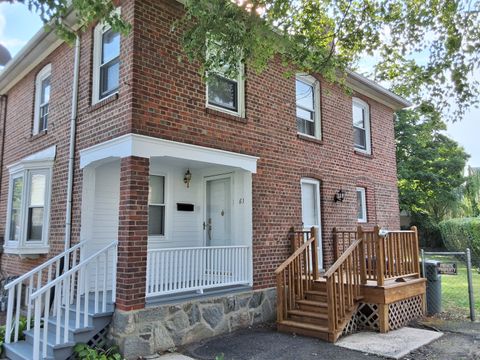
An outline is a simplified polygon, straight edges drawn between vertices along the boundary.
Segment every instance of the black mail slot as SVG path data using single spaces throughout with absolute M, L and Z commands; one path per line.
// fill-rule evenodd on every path
M 193 212 L 194 210 L 194 204 L 182 203 L 177 203 L 177 211 L 184 211 Z

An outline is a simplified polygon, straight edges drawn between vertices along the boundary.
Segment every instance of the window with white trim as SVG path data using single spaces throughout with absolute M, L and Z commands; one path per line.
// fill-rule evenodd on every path
M 223 72 L 219 71 L 214 74 L 210 74 L 207 81 L 207 107 L 237 116 L 244 117 L 244 106 L 245 108 L 244 99 L 244 89 L 243 66 L 240 65 L 240 72 L 236 78 L 226 76 Z
M 49 249 L 48 242 L 49 209 L 50 203 L 50 189 L 52 168 L 53 162 L 38 161 L 40 162 L 30 162 L 24 165 L 20 164 L 10 167 L 9 193 L 7 214 L 6 239 L 4 248 L 6 253 L 26 254 L 29 255 L 47 253 Z
M 320 182 L 315 179 L 305 178 L 301 180 L 301 193 L 302 215 L 302 219 L 304 229 L 309 229 L 314 226 L 316 227 L 320 227 Z
M 156 175 L 150 175 L 149 179 L 148 214 L 148 236 L 165 236 L 165 177 Z
M 120 33 L 113 31 L 110 26 L 100 23 L 95 27 L 94 32 L 93 70 L 93 86 L 92 93 L 93 97 L 92 102 L 95 103 L 117 93 L 120 81 Z
M 48 123 L 49 105 L 50 100 L 51 78 L 51 64 L 48 64 L 37 74 L 35 82 L 35 103 L 34 116 L 33 133 L 34 135 L 47 130 Z
M 309 136 L 319 138 L 321 137 L 320 96 L 320 88 L 318 80 L 311 76 L 298 74 L 296 77 L 296 109 L 297 129 L 298 133 Z
M 357 98 L 353 98 L 352 101 L 353 128 L 354 132 L 354 144 L 355 150 L 369 154 L 371 153 L 371 143 L 370 126 L 370 122 L 369 105 L 365 102 Z
M 366 189 L 362 187 L 357 187 L 356 189 L 357 201 L 357 218 L 358 222 L 362 223 L 366 223 L 367 221 L 367 216 L 366 195 Z

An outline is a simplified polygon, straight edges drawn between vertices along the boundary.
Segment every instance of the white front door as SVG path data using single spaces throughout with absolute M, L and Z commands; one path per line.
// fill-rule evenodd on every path
M 205 242 L 206 246 L 218 246 L 231 245 L 231 207 L 231 176 L 226 177 L 209 179 L 206 180 L 206 205 L 205 234 Z
M 301 180 L 301 192 L 302 214 L 303 229 L 310 230 L 312 226 L 317 228 L 318 237 L 317 241 L 318 247 L 318 257 L 319 269 L 323 269 L 323 261 L 322 244 L 321 227 L 320 204 L 320 183 L 318 180 L 305 178 Z

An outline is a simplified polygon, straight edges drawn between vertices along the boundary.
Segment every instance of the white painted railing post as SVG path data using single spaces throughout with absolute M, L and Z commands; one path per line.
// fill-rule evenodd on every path
M 41 296 L 40 296 L 35 299 L 35 303 L 34 308 L 35 306 L 34 319 L 34 330 L 33 355 L 33 359 L 40 359 L 40 337 L 41 315 Z
M 11 342 L 12 326 L 13 309 L 14 299 L 15 288 L 11 287 L 8 291 L 7 313 L 6 320 L 6 326 L 5 343 L 8 343 L 7 344 Z

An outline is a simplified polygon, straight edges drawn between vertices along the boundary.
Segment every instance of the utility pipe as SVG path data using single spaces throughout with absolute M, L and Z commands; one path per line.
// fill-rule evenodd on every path
M 80 56 L 80 37 L 77 33 L 74 48 L 74 68 L 72 88 L 71 110 L 70 127 L 69 156 L 68 170 L 67 189 L 66 217 L 65 226 L 65 250 L 69 249 L 71 244 L 72 211 L 73 185 L 74 167 L 76 132 L 76 125 L 78 110 L 78 91 Z

